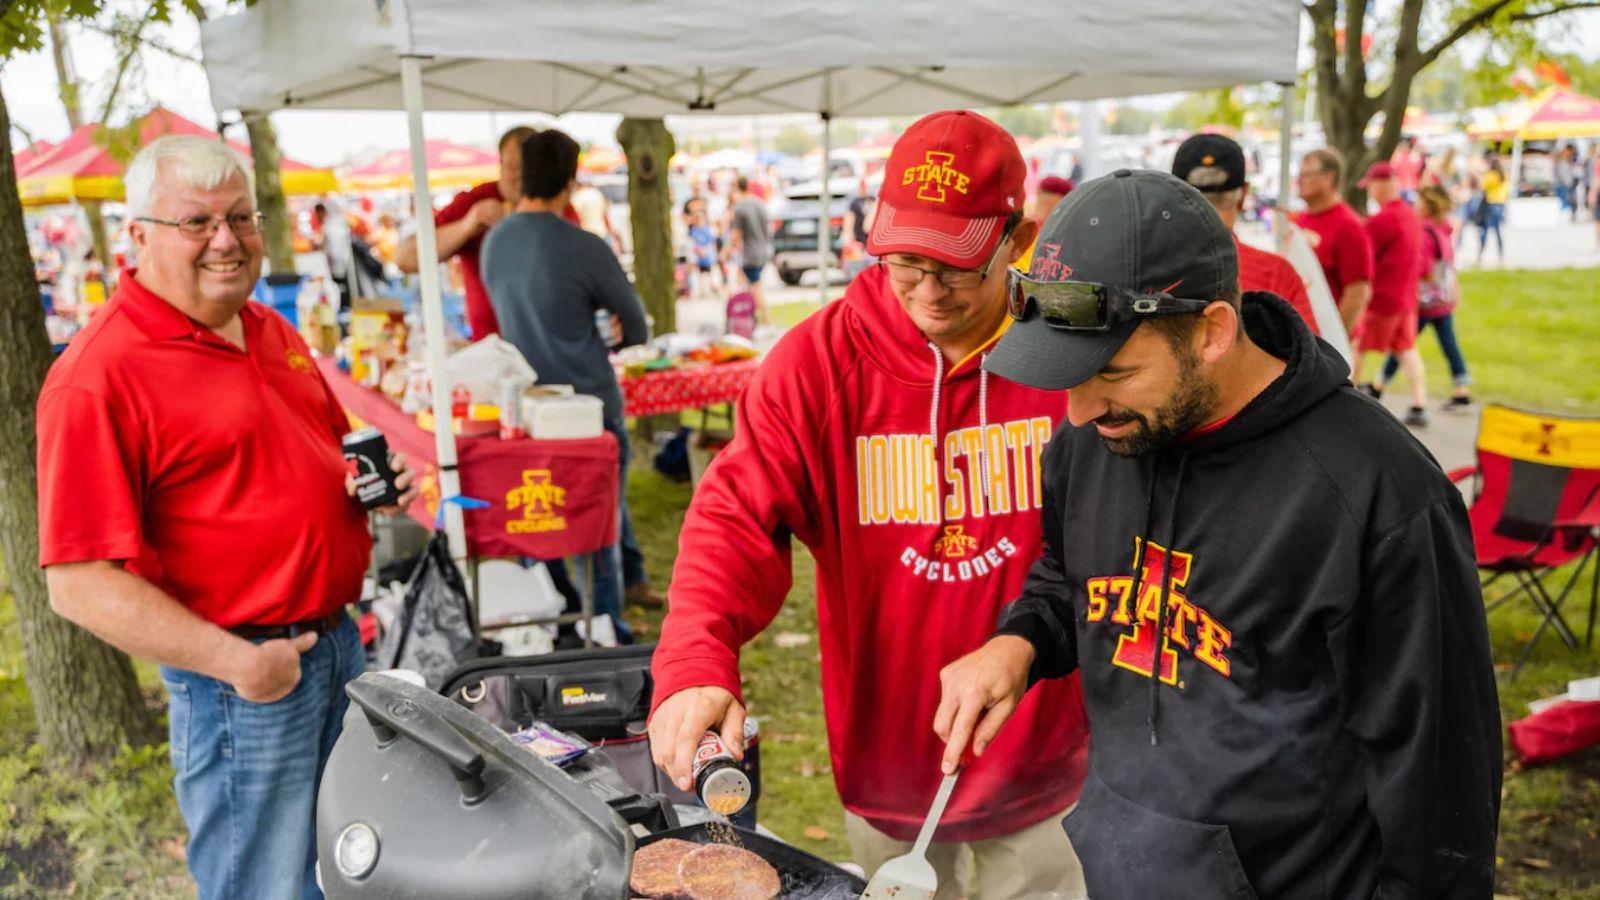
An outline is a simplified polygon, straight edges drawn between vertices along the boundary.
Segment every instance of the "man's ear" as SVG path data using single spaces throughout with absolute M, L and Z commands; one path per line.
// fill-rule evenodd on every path
M 1011 246 L 1007 253 L 1007 266 L 1011 265 L 1018 261 L 1022 256 L 1034 243 L 1039 233 L 1040 227 L 1038 222 L 1030 218 L 1024 217 L 1013 231 L 1011 237 Z
M 1202 311 L 1203 327 L 1200 331 L 1202 344 L 1197 350 L 1201 359 L 1208 363 L 1216 363 L 1236 344 L 1241 332 L 1241 321 L 1238 310 L 1227 301 L 1215 300 Z

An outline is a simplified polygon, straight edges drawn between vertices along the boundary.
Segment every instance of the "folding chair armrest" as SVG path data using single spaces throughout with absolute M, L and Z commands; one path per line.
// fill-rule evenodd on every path
M 1568 517 L 1554 522 L 1553 527 L 1559 530 L 1585 530 L 1593 528 L 1600 528 L 1600 489 L 1591 494 L 1584 506 Z
M 1451 470 L 1446 473 L 1449 480 L 1453 483 L 1458 483 L 1468 478 L 1475 476 L 1478 472 L 1478 466 L 1472 465 Z

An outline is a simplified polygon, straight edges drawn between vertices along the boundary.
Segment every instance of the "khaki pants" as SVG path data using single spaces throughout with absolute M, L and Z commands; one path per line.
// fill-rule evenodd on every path
M 932 843 L 926 856 L 938 875 L 939 887 L 934 900 L 956 900 L 963 897 L 979 900 L 1082 900 L 1087 896 L 1082 868 L 1060 822 L 1071 808 L 1011 834 L 968 843 Z M 913 842 L 896 840 L 878 831 L 862 818 L 846 812 L 846 831 L 851 845 L 853 861 L 863 868 L 868 878 L 885 862 L 912 850 Z

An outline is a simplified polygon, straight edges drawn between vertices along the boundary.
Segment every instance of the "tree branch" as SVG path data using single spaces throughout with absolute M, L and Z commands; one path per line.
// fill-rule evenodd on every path
M 1522 12 L 1511 15 L 1509 19 L 1516 22 L 1530 22 L 1569 11 L 1591 9 L 1600 9 L 1600 2 L 1594 2 L 1576 2 L 1559 4 L 1551 8 L 1534 12 Z
M 156 38 L 146 37 L 140 37 L 139 41 L 150 48 L 178 60 L 196 65 L 203 65 L 202 60 L 196 55 L 176 48 Z M 115 29 L 95 22 L 85 22 L 82 27 L 115 39 L 119 39 L 124 36 Z
M 1485 25 L 1496 15 L 1512 4 L 1513 0 L 1493 0 L 1461 21 L 1438 41 L 1420 55 L 1417 71 L 1430 64 L 1451 46 L 1473 31 Z
M 1354 96 L 1364 95 L 1367 82 L 1366 67 L 1362 49 L 1367 4 L 1362 0 L 1347 0 L 1345 8 L 1344 59 L 1344 75 L 1347 90 Z
M 144 29 L 155 17 L 159 4 L 152 4 L 150 11 L 140 19 L 131 35 L 127 37 L 127 50 L 120 58 L 112 84 L 105 101 L 99 122 L 103 125 L 108 122 L 127 71 L 133 59 L 137 56 Z

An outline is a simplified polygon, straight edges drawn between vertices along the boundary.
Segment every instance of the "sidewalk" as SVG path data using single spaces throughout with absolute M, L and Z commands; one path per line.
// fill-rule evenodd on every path
M 1502 229 L 1505 240 L 1505 261 L 1498 263 L 1493 236 L 1489 237 L 1483 268 L 1527 268 L 1538 269 L 1600 266 L 1600 246 L 1596 240 L 1594 221 L 1581 211 L 1575 224 L 1560 214 L 1558 202 L 1553 197 L 1518 198 L 1508 205 L 1505 224 Z M 1477 268 L 1478 229 L 1468 224 L 1457 251 L 1458 267 L 1465 269 Z

